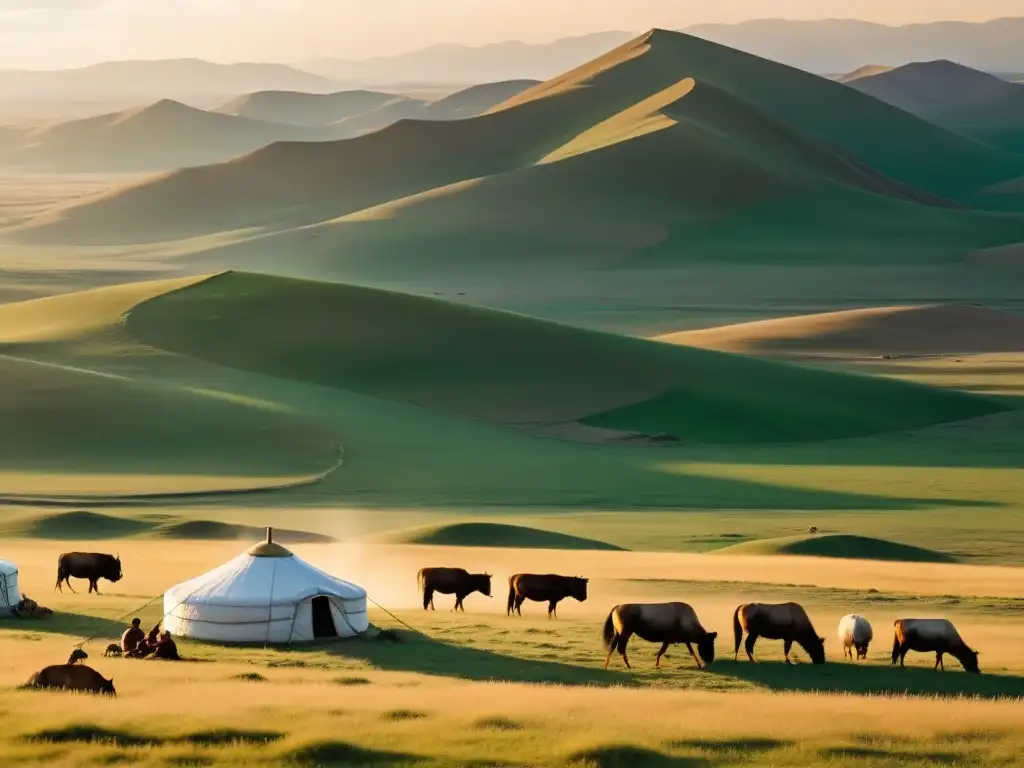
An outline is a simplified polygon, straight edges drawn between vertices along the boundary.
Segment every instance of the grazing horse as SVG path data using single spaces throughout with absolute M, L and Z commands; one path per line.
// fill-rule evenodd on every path
M 892 665 L 899 661 L 901 668 L 904 667 L 904 659 L 909 651 L 926 652 L 936 652 L 935 668 L 944 671 L 943 655 L 947 653 L 958 659 L 966 672 L 979 673 L 978 658 L 979 653 L 967 646 L 952 623 L 945 619 L 900 619 L 894 622 L 895 633 L 892 654 Z
M 423 609 L 434 609 L 433 598 L 434 591 L 443 594 L 453 594 L 457 597 L 453 611 L 464 610 L 463 600 L 473 592 L 477 591 L 491 598 L 491 574 L 471 574 L 462 568 L 452 568 L 434 567 L 421 569 L 418 573 L 417 578 L 418 584 L 423 594 Z
M 866 659 L 869 645 L 873 638 L 873 631 L 869 621 L 860 615 L 850 614 L 840 620 L 838 628 L 838 637 L 844 652 L 844 658 L 848 657 L 853 660 L 856 651 L 856 660 Z
M 737 658 L 744 631 L 748 633 L 745 645 L 745 650 L 750 661 L 754 661 L 753 650 L 758 637 L 784 641 L 785 662 L 790 665 L 789 655 L 794 642 L 798 643 L 808 654 L 814 664 L 825 664 L 824 638 L 818 636 L 806 612 L 800 605 L 795 603 L 773 604 L 742 604 L 734 612 L 733 621 L 735 640 L 735 658 Z
M 73 552 L 63 554 L 59 557 L 57 578 L 55 589 L 63 590 L 61 585 L 65 582 L 74 593 L 70 581 L 71 577 L 88 579 L 89 583 L 89 593 L 95 592 L 99 595 L 98 580 L 104 578 L 112 582 L 118 582 L 123 576 L 123 572 L 120 558 L 108 554 Z
M 557 604 L 569 596 L 580 602 L 586 601 L 588 579 L 579 577 L 569 577 L 557 575 L 517 574 L 509 578 L 509 592 L 507 608 L 507 615 L 517 614 L 521 617 L 521 606 L 526 599 L 539 602 L 548 602 L 548 618 L 557 618 Z
M 655 667 L 659 668 L 661 659 L 671 644 L 684 643 L 700 668 L 708 666 L 714 661 L 716 632 L 709 633 L 704 629 L 691 605 L 679 602 L 656 604 L 625 604 L 614 606 L 603 625 L 603 642 L 607 653 L 604 668 L 608 668 L 612 652 L 618 650 L 627 668 L 631 668 L 626 651 L 628 642 L 634 634 L 644 640 L 662 644 L 656 655 Z M 698 657 L 693 648 L 692 643 L 697 643 Z
M 108 680 L 102 677 L 97 671 L 90 667 L 76 664 L 49 666 L 36 673 L 30 678 L 25 687 L 85 692 L 99 694 L 116 695 L 112 679 Z

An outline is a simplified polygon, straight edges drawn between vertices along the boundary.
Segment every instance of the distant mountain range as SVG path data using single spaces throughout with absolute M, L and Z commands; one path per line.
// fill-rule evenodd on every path
M 226 99 L 258 91 L 292 91 L 324 93 L 361 88 L 396 90 L 397 85 L 434 84 L 453 85 L 525 79 L 543 80 L 568 71 L 635 37 L 632 31 L 609 31 L 537 44 L 512 41 L 473 47 L 453 44 L 438 45 L 399 55 L 356 61 L 341 58 L 310 60 L 296 66 L 254 63 L 224 65 L 193 59 L 109 62 L 80 69 L 56 71 L 0 70 L 0 102 L 99 101 L 140 104 L 167 97 L 206 106 L 211 97 Z M 884 66 L 898 66 L 916 61 L 946 59 L 987 72 L 1006 73 L 1006 79 L 1023 78 L 1024 67 L 1024 18 L 1008 18 L 982 23 L 942 22 L 893 27 L 853 20 L 794 21 L 760 20 L 734 25 L 699 25 L 682 30 L 689 34 L 819 74 L 847 73 L 869 63 Z
M 337 90 L 337 85 L 328 78 L 281 64 L 262 63 L 219 64 L 196 59 L 176 59 L 151 61 L 135 60 L 107 62 L 83 68 L 51 71 L 0 70 L 0 101 L 134 101 L 142 103 L 164 98 L 187 101 L 218 96 L 226 97 L 261 90 L 277 89 L 322 93 Z
M 984 23 L 941 22 L 894 27 L 854 20 L 791 21 L 785 20 L 757 20 L 734 25 L 701 25 L 684 28 L 683 32 L 769 59 L 820 74 L 846 73 L 870 62 L 893 67 L 920 60 L 950 59 L 983 71 L 1024 72 L 1024 17 L 1002 19 Z M 337 80 L 385 83 L 411 81 L 468 82 L 478 79 L 500 80 L 524 77 L 546 79 L 575 67 L 636 36 L 632 32 L 612 31 L 584 36 L 567 38 L 544 44 L 506 42 L 476 47 L 449 44 L 439 45 L 401 55 L 355 62 L 338 59 L 308 61 L 299 66 Z

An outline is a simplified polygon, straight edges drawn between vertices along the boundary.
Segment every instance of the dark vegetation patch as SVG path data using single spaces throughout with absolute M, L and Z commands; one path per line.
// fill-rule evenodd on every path
M 768 738 L 735 738 L 733 739 L 688 739 L 669 742 L 667 746 L 672 749 L 678 749 L 699 750 L 716 754 L 741 753 L 748 756 L 755 753 L 762 753 L 790 746 L 792 742 Z
M 87 724 L 75 724 L 58 728 L 42 730 L 25 737 L 26 741 L 59 744 L 96 744 L 123 747 L 155 746 L 163 743 L 161 739 L 118 729 L 110 729 L 95 725 Z
M 575 768 L 633 768 L 638 765 L 647 768 L 710 768 L 710 763 L 702 758 L 680 757 L 671 756 L 652 750 L 629 745 L 613 745 L 600 747 L 575 753 L 568 758 L 569 764 Z
M 268 679 L 260 673 L 252 672 L 244 673 L 232 676 L 230 679 L 239 681 L 261 683 L 268 682 Z
M 363 677 L 347 676 L 334 679 L 334 684 L 345 686 L 359 686 L 372 684 L 370 679 Z
M 278 732 L 228 729 L 214 729 L 191 733 L 176 739 L 176 741 L 202 747 L 210 747 L 225 746 L 237 744 L 268 744 L 284 738 L 284 734 Z
M 321 741 L 309 744 L 291 751 L 286 758 L 287 762 L 311 768 L 326 768 L 330 766 L 367 766 L 417 761 L 415 756 L 398 753 L 366 749 L 347 742 L 337 741 Z
M 426 713 L 414 710 L 402 709 L 398 709 L 384 713 L 383 719 L 390 722 L 398 722 L 412 720 L 422 719 L 426 717 Z
M 848 746 L 844 747 L 827 748 L 819 751 L 822 756 L 831 759 L 848 759 L 890 761 L 898 760 L 902 764 L 916 761 L 929 765 L 964 765 L 971 764 L 969 756 L 960 753 L 948 752 L 914 752 L 891 749 Z
M 492 717 L 478 720 L 472 725 L 475 729 L 512 732 L 525 730 L 525 726 L 513 720 L 502 717 Z
M 213 758 L 199 755 L 174 755 L 164 758 L 167 764 L 177 766 L 181 768 L 203 768 L 214 764 Z

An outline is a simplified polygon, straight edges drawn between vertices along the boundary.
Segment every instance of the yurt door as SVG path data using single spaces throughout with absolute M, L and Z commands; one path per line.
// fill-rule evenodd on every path
M 312 599 L 312 615 L 313 633 L 315 638 L 336 637 L 337 633 L 332 616 L 331 611 L 330 599 L 325 596 L 319 596 Z

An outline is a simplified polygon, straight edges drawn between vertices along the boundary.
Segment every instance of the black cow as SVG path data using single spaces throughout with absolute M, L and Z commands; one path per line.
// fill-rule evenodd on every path
M 539 602 L 548 602 L 548 618 L 557 618 L 557 605 L 561 600 L 572 597 L 581 602 L 586 601 L 588 579 L 580 577 L 569 577 L 551 574 L 546 575 L 532 574 L 516 574 L 509 579 L 509 592 L 507 608 L 507 615 L 517 614 L 522 617 L 521 606 L 526 599 Z
M 456 602 L 453 610 L 464 610 L 463 600 L 471 593 L 477 591 L 489 597 L 491 596 L 491 574 L 471 574 L 460 568 L 451 568 L 436 567 L 421 569 L 418 573 L 418 584 L 423 594 L 423 607 L 433 609 L 433 595 L 435 591 L 444 594 L 455 594 Z
M 98 579 L 104 578 L 111 582 L 118 582 L 123 576 L 120 558 L 108 554 L 74 552 L 63 554 L 59 557 L 57 579 L 55 589 L 62 591 L 62 583 L 66 583 L 73 592 L 70 582 L 71 577 L 87 579 L 89 583 L 89 594 L 94 591 L 98 594 Z

